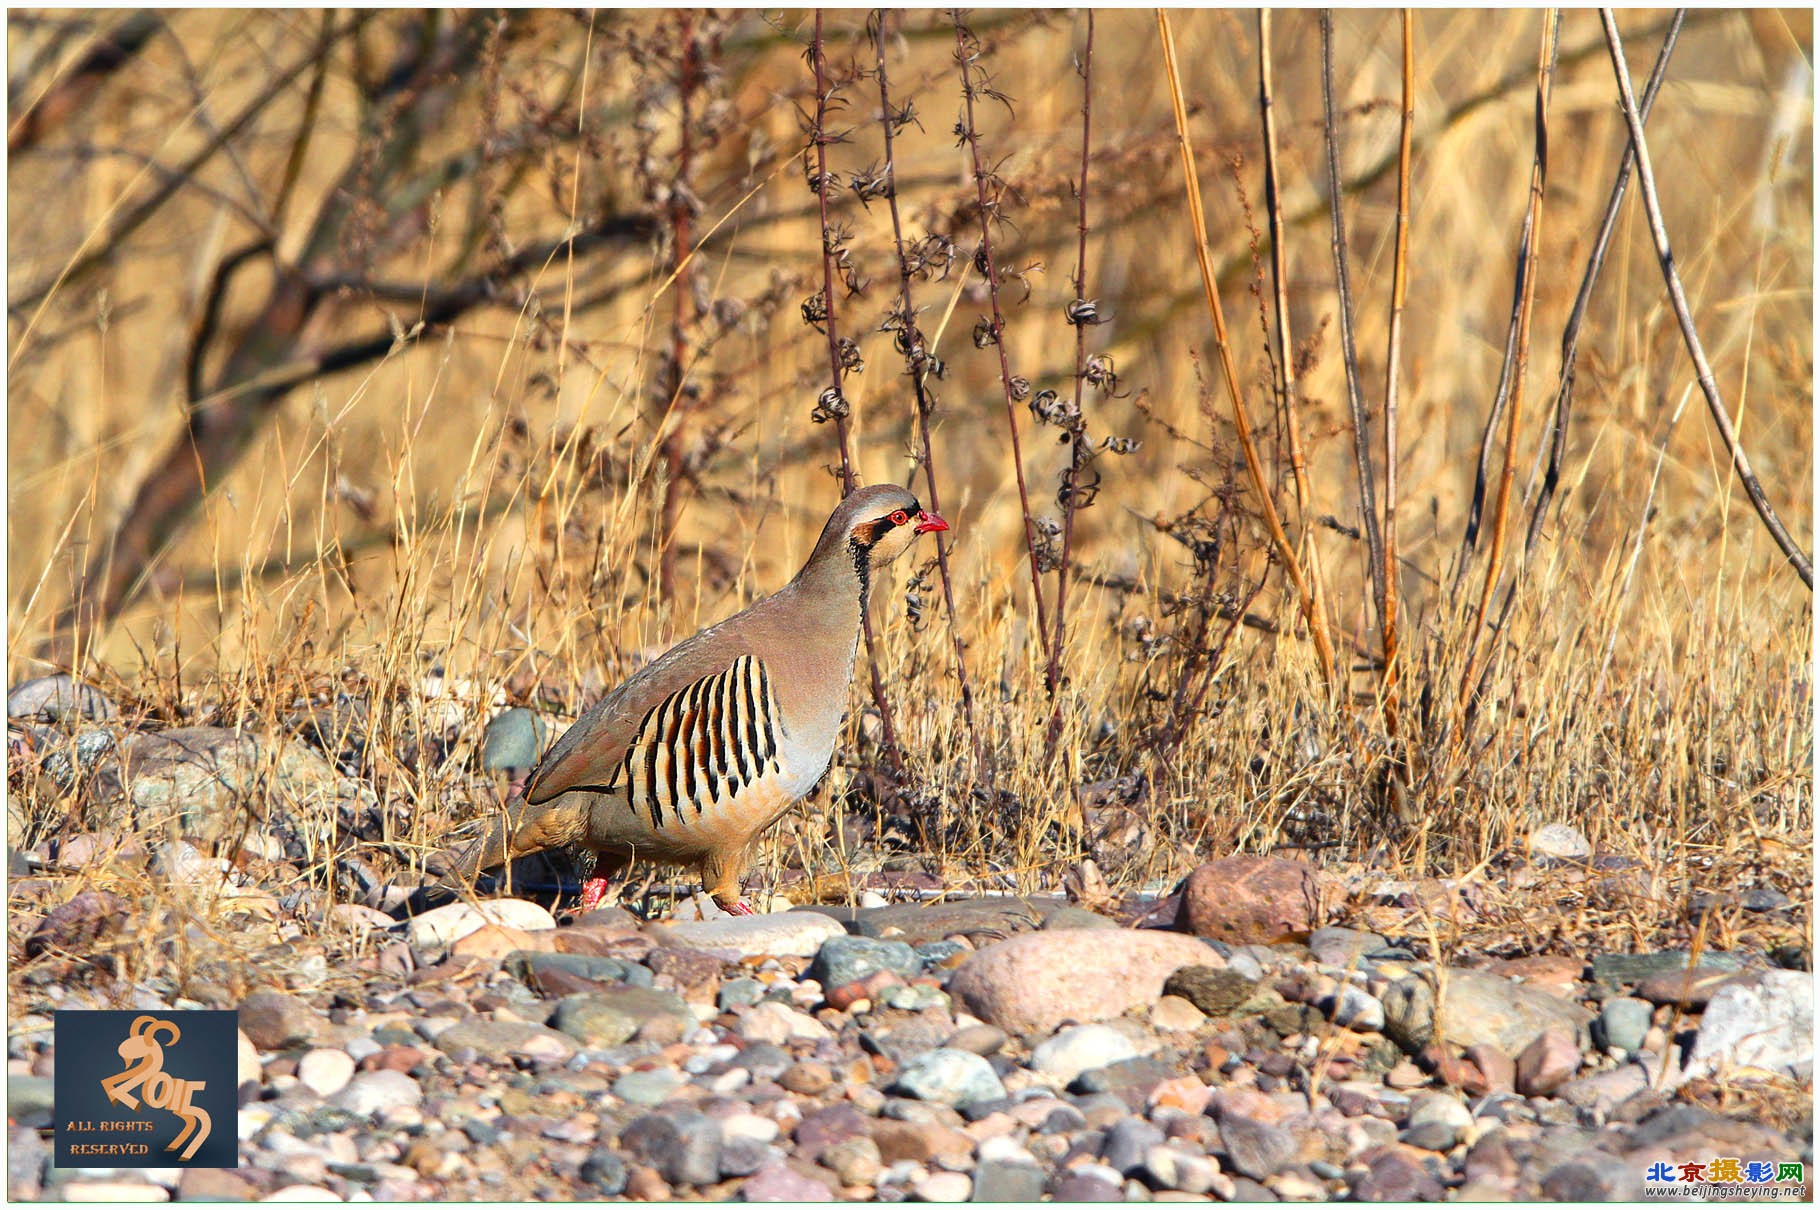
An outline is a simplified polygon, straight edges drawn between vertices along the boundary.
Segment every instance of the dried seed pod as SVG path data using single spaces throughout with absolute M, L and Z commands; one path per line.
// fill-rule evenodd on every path
M 1107 321 L 1097 312 L 1097 300 L 1077 298 L 1069 303 L 1065 310 L 1067 322 L 1072 325 L 1096 325 Z
M 839 386 L 831 386 L 822 392 L 811 415 L 811 419 L 818 424 L 837 419 L 843 419 L 850 415 L 850 406 Z

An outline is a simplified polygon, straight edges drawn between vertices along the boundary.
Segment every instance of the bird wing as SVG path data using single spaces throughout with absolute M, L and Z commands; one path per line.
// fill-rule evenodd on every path
M 673 707 L 667 714 L 664 707 L 680 703 L 692 690 L 724 673 L 748 653 L 722 625 L 699 632 L 639 671 L 590 709 L 558 739 L 530 778 L 525 791 L 526 802 L 536 805 L 571 790 L 611 791 L 630 768 L 629 756 L 635 744 L 645 744 L 640 753 L 648 758 L 649 743 L 669 733 L 657 730 L 655 723 L 680 724 L 682 714 Z

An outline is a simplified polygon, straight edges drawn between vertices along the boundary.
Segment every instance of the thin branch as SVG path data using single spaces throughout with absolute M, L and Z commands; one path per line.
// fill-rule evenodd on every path
M 1466 640 L 1467 661 L 1458 701 L 1463 709 L 1472 694 L 1479 655 L 1479 641 L 1502 568 L 1509 503 L 1513 482 L 1534 308 L 1535 278 L 1548 168 L 1548 110 L 1552 96 L 1560 23 L 1559 9 L 1544 10 L 1535 99 L 1535 144 L 1523 245 L 1519 253 L 1518 270 L 1520 297 L 1516 319 L 1517 339 L 1506 421 L 1504 457 L 1492 521 L 1492 530 L 1484 583 Z
M 1307 559 L 1311 590 L 1317 611 L 1326 616 L 1324 573 L 1309 518 L 1313 506 L 1300 423 L 1296 372 L 1289 311 L 1285 224 L 1278 167 L 1276 118 L 1270 44 L 1272 20 L 1270 9 L 1259 9 L 1259 89 L 1264 141 L 1264 192 L 1270 237 L 1279 391 L 1296 495 L 1300 548 Z
M 1733 466 L 1759 516 L 1775 542 L 1810 591 L 1813 585 L 1811 562 L 1784 527 L 1750 467 L 1700 341 L 1673 256 L 1662 214 L 1648 149 L 1613 11 L 1603 7 L 1600 12 L 1630 136 L 1642 194 L 1656 251 L 1676 316 L 1714 423 L 1730 455 Z
M 152 9 L 129 13 L 121 22 L 97 37 L 88 50 L 61 76 L 49 84 L 8 127 L 8 155 L 19 155 L 35 148 L 51 131 L 87 106 L 98 89 L 117 72 L 129 64 L 165 24 L 163 14 Z
M 991 228 L 998 206 L 988 195 L 988 178 L 997 176 L 986 169 L 980 153 L 975 108 L 976 85 L 971 74 L 979 55 L 978 48 L 958 9 L 953 14 L 956 38 L 956 52 L 964 103 L 964 125 L 960 133 L 969 150 L 971 167 L 976 187 L 981 236 L 980 258 L 992 308 L 992 342 L 997 351 L 1026 540 L 1039 641 L 1049 657 L 1052 637 L 1043 595 L 1035 529 L 1024 471 L 1013 384 L 1004 341 L 1005 325 L 999 301 L 1000 278 L 991 240 Z M 1052 683 L 1048 687 L 1052 694 L 1059 688 Z
M 1082 400 L 1087 374 L 1087 330 L 1090 325 L 1087 314 L 1075 312 L 1087 308 L 1086 263 L 1089 230 L 1088 193 L 1091 151 L 1092 69 L 1094 14 L 1090 7 L 1086 14 L 1087 25 L 1084 49 L 1077 69 L 1082 81 L 1082 126 L 1080 175 L 1076 189 L 1078 242 L 1074 292 L 1075 308 L 1071 308 L 1076 343 L 1073 416 L 1077 425 L 1070 435 L 1070 455 L 1060 502 L 1063 516 L 1060 561 L 1057 571 L 1054 633 L 1047 672 L 1048 683 L 1059 691 L 1052 695 L 1051 715 L 1047 729 L 1046 752 L 1052 756 L 1061 731 L 1062 698 L 1059 692 L 1063 677 L 1062 656 L 1066 638 L 1066 609 L 1068 582 L 1076 515 L 1080 507 L 1079 476 L 1089 451 L 1082 411 Z
M 1382 691 L 1387 733 L 1394 738 L 1397 730 L 1397 630 L 1398 579 L 1397 575 L 1398 435 L 1398 396 L 1402 327 L 1408 276 L 1408 239 L 1410 215 L 1410 160 L 1414 113 L 1414 39 L 1412 10 L 1405 8 L 1402 14 L 1402 108 L 1392 295 L 1387 343 L 1384 418 L 1385 465 L 1383 551 L 1379 587 L 1382 592 L 1380 611 L 1384 657 Z
M 1326 619 L 1316 608 L 1300 563 L 1284 531 L 1258 453 L 1240 392 L 1239 379 L 1207 245 L 1205 215 L 1196 171 L 1173 36 L 1167 12 L 1159 9 L 1157 13 L 1183 166 L 1198 265 L 1215 334 L 1217 350 L 1232 407 L 1235 427 L 1259 506 L 1278 555 L 1296 591 L 1300 607 L 1316 649 L 1323 683 L 1330 691 L 1334 688 L 1335 664 Z
M 1331 217 L 1331 241 L 1339 300 L 1339 324 L 1358 485 L 1360 514 L 1366 537 L 1374 604 L 1381 610 L 1384 597 L 1384 549 L 1379 525 L 1374 473 L 1369 452 L 1369 425 L 1359 383 L 1358 362 L 1353 325 L 1354 308 L 1350 283 L 1349 260 L 1342 203 L 1343 193 L 1339 168 L 1338 138 L 1333 101 L 1332 11 L 1323 9 L 1320 16 L 1323 112 Z
M 816 10 L 811 54 L 816 90 L 816 107 L 812 137 L 817 163 L 816 188 L 819 210 L 824 296 L 823 324 L 827 342 L 831 384 L 816 411 L 816 420 L 830 417 L 835 421 L 840 452 L 843 499 L 857 486 L 849 450 L 848 417 L 849 407 L 843 392 L 845 361 L 839 340 L 834 276 L 836 238 L 829 221 L 827 145 L 830 140 L 826 125 L 832 89 L 827 82 L 822 8 Z M 894 781 L 902 781 L 904 765 L 893 716 L 884 688 L 876 657 L 868 600 L 861 600 L 860 615 L 872 696 L 880 717 L 883 755 Z
M 899 336 L 913 388 L 916 407 L 916 429 L 920 444 L 920 463 L 928 487 L 929 507 L 941 516 L 940 493 L 930 434 L 930 419 L 933 405 L 926 382 L 934 355 L 915 321 L 911 271 L 906 253 L 898 197 L 894 139 L 897 119 L 890 102 L 886 54 L 886 12 L 881 9 L 876 12 L 874 31 L 888 209 L 891 219 L 899 275 L 901 328 Z M 947 534 L 938 531 L 933 536 L 963 715 L 975 750 L 976 766 L 988 780 L 993 775 L 985 743 L 975 717 L 973 691 L 965 657 L 965 647 L 960 633 L 949 559 L 950 542 Z

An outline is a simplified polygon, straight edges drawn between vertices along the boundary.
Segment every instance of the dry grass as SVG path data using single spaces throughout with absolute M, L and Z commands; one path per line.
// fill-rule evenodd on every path
M 1088 331 L 1088 350 L 1114 358 L 1122 393 L 1086 393 L 1089 433 L 1140 439 L 1136 453 L 1098 458 L 1099 498 L 1076 518 L 1057 760 L 1043 760 L 1048 695 L 995 354 L 968 339 L 989 305 L 973 272 L 975 186 L 950 129 L 961 100 L 948 18 L 911 12 L 888 43 L 894 103 L 915 103 L 894 155 L 907 234 L 944 231 L 961 246 L 953 273 L 915 284 L 921 324 L 949 368 L 931 437 L 954 541 L 952 619 L 929 566 L 899 568 L 874 595 L 878 665 L 909 771 L 906 793 L 848 805 L 915 818 L 919 855 L 950 875 L 1049 888 L 1085 850 L 1123 887 L 1178 875 L 1206 854 L 1294 845 L 1394 872 L 1482 873 L 1507 861 L 1536 824 L 1563 819 L 1651 871 L 1647 895 L 1514 922 L 1533 944 L 1655 944 L 1684 934 L 1687 895 L 1756 880 L 1808 896 L 1812 758 L 1811 599 L 1759 527 L 1704 416 L 1633 190 L 1585 330 L 1565 480 L 1516 599 L 1471 730 L 1453 726 L 1468 593 L 1451 589 L 1478 439 L 1498 376 L 1531 158 L 1536 13 L 1419 12 L 1399 483 L 1403 748 L 1392 748 L 1376 704 L 1378 633 L 1358 515 L 1327 232 L 1315 17 L 1281 13 L 1273 34 L 1289 297 L 1312 504 L 1295 509 L 1264 355 L 1268 268 L 1253 16 L 1203 11 L 1174 17 L 1214 256 L 1241 382 L 1290 537 L 1317 550 L 1343 676 L 1329 696 L 1240 467 L 1202 304 L 1165 73 L 1150 13 L 1097 15 L 1088 291 L 1111 321 Z M 806 16 L 730 19 L 693 112 L 727 106 L 720 135 L 691 149 L 691 256 L 681 272 L 662 237 L 588 256 L 561 253 L 507 283 L 499 304 L 414 334 L 418 303 L 371 289 L 449 271 L 474 215 L 485 252 L 551 239 L 575 216 L 641 207 L 676 183 L 675 27 L 650 14 L 530 15 L 496 70 L 458 92 L 419 150 L 427 163 L 549 108 L 587 111 L 586 136 L 548 135 L 533 154 L 453 184 L 302 335 L 301 350 L 395 328 L 392 353 L 292 389 L 117 619 L 86 638 L 74 662 L 150 722 L 240 722 L 276 739 L 297 701 L 350 690 L 371 703 L 370 780 L 399 820 L 385 859 L 427 852 L 488 804 L 474 760 L 483 721 L 499 701 L 532 702 L 571 715 L 646 655 L 784 582 L 805 555 L 838 491 L 833 427 L 809 421 L 828 374 L 828 343 L 798 312 L 822 281 L 815 195 L 804 187 L 800 113 L 814 111 Z M 277 246 L 288 257 L 360 148 L 349 45 L 332 51 L 314 112 L 304 77 L 97 267 L 9 314 L 8 679 L 46 672 L 39 654 L 88 559 L 183 421 L 185 365 L 218 259 L 249 238 L 245 208 L 271 203 L 304 123 L 313 125 Z M 1691 19 L 1649 130 L 1669 226 L 1707 349 L 1764 486 L 1803 548 L 1811 548 L 1811 88 L 1788 74 L 1812 50 L 1807 16 L 1706 12 Z M 9 294 L 56 279 L 157 176 L 134 153 L 179 164 L 317 35 L 313 14 L 180 13 L 79 120 L 12 164 Z M 992 78 L 1013 104 L 978 103 L 980 152 L 1004 183 L 996 242 L 1012 371 L 1068 395 L 1074 373 L 1073 278 L 1083 17 L 992 12 L 975 23 Z M 1554 143 L 1511 523 L 1515 561 L 1558 368 L 1556 349 L 1624 137 L 1596 18 L 1576 11 L 1566 20 L 1550 118 Z M 1345 175 L 1370 178 L 1347 199 L 1361 383 L 1378 424 L 1394 243 L 1402 39 L 1389 12 L 1341 14 L 1335 27 Z M 844 192 L 831 200 L 868 291 L 837 301 L 868 366 L 845 383 L 858 478 L 913 482 L 914 408 L 891 337 L 874 330 L 896 292 L 889 214 Z M 827 56 L 847 99 L 829 166 L 844 177 L 881 161 L 875 85 L 847 70 L 872 58 L 860 13 L 829 14 Z M 859 688 L 852 728 L 831 776 L 769 856 L 828 866 L 830 805 L 880 758 Z M 462 739 L 439 761 L 398 755 L 448 708 L 424 691 L 432 667 L 462 689 Z M 1047 517 L 1070 452 L 1020 414 L 1033 511 Z M 271 279 L 264 265 L 236 277 L 222 300 L 221 333 L 252 323 Z M 959 704 L 949 625 L 964 639 L 988 769 L 979 769 Z M 65 18 L 13 14 L 8 48 L 26 64 Z M 672 596 L 658 593 L 666 491 L 680 493 Z M 1158 745 L 1197 661 L 1214 679 L 1178 733 Z M 1149 784 L 1130 806 L 1079 797 L 1078 787 L 1134 774 Z M 1633 56 L 1654 54 L 1660 16 L 1623 14 Z M 1385 796 L 1391 756 L 1413 777 L 1406 825 Z M 83 48 L 76 36 L 25 81 L 29 97 Z M 71 804 L 40 795 L 33 827 L 59 828 Z M 1244 603 L 1271 627 L 1231 627 L 1213 608 Z M 375 21 L 361 49 L 384 62 L 394 26 Z M 685 450 L 683 480 L 659 452 Z

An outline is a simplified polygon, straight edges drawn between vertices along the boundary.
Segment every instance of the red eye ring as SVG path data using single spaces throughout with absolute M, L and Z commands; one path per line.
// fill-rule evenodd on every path
M 909 519 L 907 511 L 899 509 L 890 514 L 888 520 L 894 525 L 902 525 L 907 523 Z

